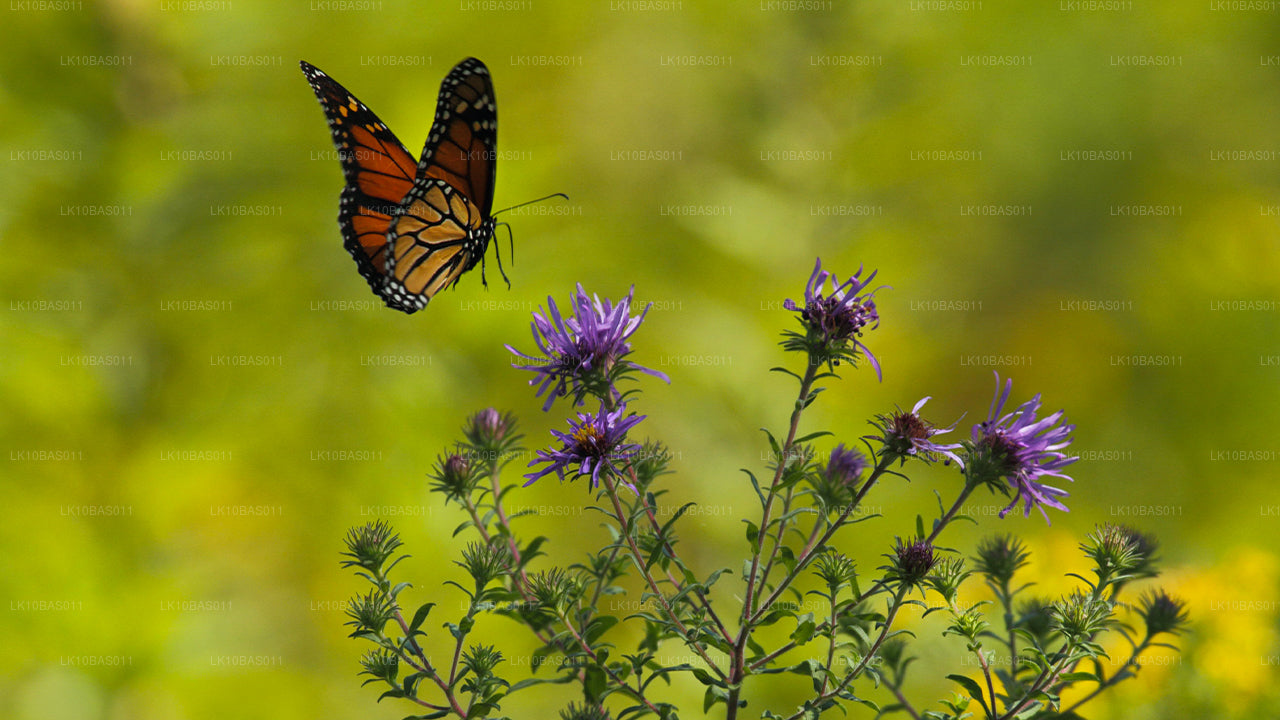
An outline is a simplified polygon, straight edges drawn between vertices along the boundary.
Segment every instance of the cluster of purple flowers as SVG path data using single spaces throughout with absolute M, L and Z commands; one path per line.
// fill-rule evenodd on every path
M 599 487 L 603 471 L 623 479 L 619 464 L 639 451 L 640 446 L 627 441 L 627 435 L 645 416 L 627 415 L 627 404 L 616 382 L 635 370 L 669 381 L 664 374 L 625 360 L 631 351 L 630 339 L 644 320 L 648 307 L 638 315 L 631 314 L 634 288 L 617 304 L 586 293 L 580 283 L 571 297 L 572 316 L 564 317 L 552 298 L 548 298 L 549 311 L 533 313 L 533 336 L 542 356 L 529 355 L 507 346 L 521 361 L 512 365 L 533 372 L 538 396 L 547 395 L 544 411 L 557 398 L 572 395 L 579 406 L 590 395 L 600 399 L 599 411 L 569 419 L 570 432 L 551 431 L 561 446 L 540 451 L 530 465 L 547 465 L 527 475 L 530 483 L 554 472 L 563 480 L 567 469 L 591 479 L 592 488 Z M 909 410 L 879 416 L 874 423 L 881 433 L 867 438 L 882 443 L 882 456 L 903 462 L 910 458 L 954 463 L 969 473 L 970 481 L 1014 495 L 1002 518 L 1022 501 L 1026 517 L 1034 507 L 1048 518 L 1045 507 L 1068 511 L 1060 500 L 1068 492 L 1044 483 L 1046 476 L 1072 480 L 1061 471 L 1075 460 L 1062 452 L 1071 442 L 1074 426 L 1065 424 L 1062 410 L 1041 418 L 1039 394 L 1006 415 L 1002 413 L 1012 388 L 1012 379 L 1001 388 L 997 374 L 997 390 L 987 419 L 973 426 L 969 443 L 944 443 L 934 438 L 953 431 L 959 422 L 940 428 L 919 415 L 929 396 L 922 399 Z M 807 351 L 813 361 L 836 361 L 864 355 L 880 377 L 880 365 L 860 338 L 864 329 L 878 327 L 879 318 L 871 292 L 864 292 L 877 272 L 862 278 L 862 268 L 843 282 L 823 268 L 819 259 L 805 289 L 803 307 L 788 299 L 783 306 L 796 313 L 806 333 L 789 333 L 788 349 Z M 853 484 L 870 465 L 865 457 L 840 445 L 832 455 L 826 471 L 829 477 Z
M 627 405 L 616 385 L 632 371 L 639 371 L 669 382 L 667 375 L 624 359 L 632 350 L 629 340 L 643 322 L 649 305 L 638 315 L 631 314 L 634 286 L 618 304 L 587 293 L 579 283 L 570 299 L 573 314 L 565 318 L 552 298 L 548 298 L 549 312 L 533 312 L 532 332 L 542 356 L 528 355 L 508 345 L 507 349 L 526 363 L 514 362 L 514 367 L 536 373 L 530 385 L 537 386 L 537 396 L 548 395 L 543 410 L 548 410 L 556 398 L 573 395 L 576 405 L 582 405 L 588 395 L 599 398 L 600 406 L 596 414 L 578 412 L 578 421 L 570 420 L 570 432 L 551 431 L 561 444 L 558 448 L 540 451 L 530 466 L 546 462 L 547 467 L 526 475 L 531 483 L 553 472 L 563 480 L 567 469 L 575 470 L 576 476 L 590 476 L 593 489 L 599 486 L 602 472 L 608 471 L 621 480 L 622 474 L 615 463 L 636 454 L 641 446 L 626 442 L 627 433 L 646 416 L 626 415 Z

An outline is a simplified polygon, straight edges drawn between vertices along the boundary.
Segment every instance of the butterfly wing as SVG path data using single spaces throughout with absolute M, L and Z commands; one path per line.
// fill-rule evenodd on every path
M 303 61 L 300 66 L 324 110 L 343 169 L 346 184 L 340 198 L 339 222 L 345 246 L 373 291 L 386 301 L 387 232 L 404 199 L 414 187 L 417 163 L 397 138 L 373 112 L 340 84 L 315 67 Z
M 416 171 L 414 186 L 388 229 L 387 303 L 409 313 L 425 307 L 429 300 L 482 260 L 493 233 L 494 222 L 490 216 L 496 165 L 496 102 L 489 71 L 481 61 L 469 57 L 455 66 L 441 83 L 435 118 Z
M 497 127 L 496 100 L 490 74 L 484 63 L 475 58 L 467 58 L 456 65 L 442 82 L 434 121 L 418 166 L 417 176 L 443 180 L 462 193 L 479 208 L 484 218 L 490 218 L 496 172 L 496 137 Z
M 415 185 L 388 231 L 388 267 L 385 299 L 388 305 L 409 313 L 425 308 L 431 298 L 457 280 L 478 262 L 485 250 L 493 228 L 484 229 L 490 235 L 480 235 L 476 227 L 484 227 L 480 209 L 461 192 L 444 180 L 429 177 Z

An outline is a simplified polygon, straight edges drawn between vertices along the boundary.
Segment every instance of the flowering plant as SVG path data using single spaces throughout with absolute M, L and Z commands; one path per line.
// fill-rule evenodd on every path
M 961 518 L 972 495 L 983 488 L 1010 498 L 1001 519 L 1021 503 L 1024 513 L 1067 510 L 1062 482 L 1073 431 L 1061 411 L 1043 415 L 1039 395 L 1005 413 L 1013 381 L 998 382 L 989 414 L 962 440 L 945 439 L 959 424 L 939 425 L 920 415 L 928 399 L 876 417 L 860 451 L 839 442 L 822 463 L 818 446 L 830 432 L 801 432 L 801 420 L 840 368 L 867 361 L 879 376 L 881 368 L 862 338 L 879 324 L 871 280 L 860 271 L 841 282 L 817 262 L 801 302 L 785 301 L 800 327 L 784 332 L 781 347 L 804 358 L 801 370 L 772 369 L 797 381 L 798 393 L 783 433 L 765 432 L 772 451 L 766 473 L 744 472 L 759 509 L 745 518 L 746 559 L 739 565 L 705 570 L 681 556 L 678 528 L 693 502 L 672 510 L 661 502 L 670 455 L 661 443 L 637 440 L 637 374 L 670 379 L 627 359 L 645 314 L 632 315 L 632 293 L 616 304 L 576 289 L 566 318 L 550 298 L 547 311 L 533 313 L 534 355 L 508 346 L 550 410 L 559 398 L 570 401 L 576 414 L 534 457 L 521 480 L 504 482 L 504 472 L 524 452 L 514 416 L 486 408 L 470 418 L 456 447 L 440 456 L 430 488 L 461 508 L 467 519 L 459 529 L 474 537 L 457 562 L 471 582 L 446 584 L 468 597 L 461 617 L 444 622 L 445 634 L 425 630 L 435 602 L 405 613 L 400 598 L 409 584 L 390 580 L 402 541 L 382 520 L 349 531 L 344 563 L 372 585 L 349 606 L 351 635 L 376 645 L 361 661 L 367 682 L 386 686 L 380 698 L 403 698 L 416 706 L 419 718 L 499 718 L 509 697 L 539 684 L 576 686 L 562 717 L 568 720 L 717 713 L 800 720 L 865 705 L 867 718 L 894 713 L 935 720 L 1071 718 L 1094 697 L 1137 673 L 1143 655 L 1186 627 L 1185 604 L 1161 590 L 1148 590 L 1135 605 L 1121 599 L 1123 589 L 1156 575 L 1155 540 L 1126 526 L 1102 525 L 1080 545 L 1094 577 L 1072 573 L 1080 590 L 1059 599 L 1028 597 L 1017 577 L 1031 553 L 1009 533 L 983 539 L 970 556 L 938 544 L 945 529 Z M 506 501 L 511 493 L 551 475 L 580 484 L 580 503 L 606 518 L 610 541 L 566 568 L 538 562 L 548 537 L 522 538 Z M 885 564 L 865 570 L 843 552 L 854 525 L 871 520 L 863 501 L 888 477 L 937 463 L 959 471 L 949 507 L 939 494 L 936 519 L 915 518 L 914 531 L 883 545 Z M 962 639 L 970 672 L 947 674 L 957 691 L 927 710 L 908 697 L 913 634 L 899 616 L 906 605 L 946 616 L 944 635 Z M 517 679 L 502 649 L 467 640 L 478 623 L 515 623 L 539 644 L 529 676 Z M 1123 637 L 1130 649 L 1118 670 L 1106 671 L 1104 637 Z M 701 688 L 702 707 L 684 711 L 671 699 L 691 684 Z M 976 573 L 993 599 L 976 603 L 960 598 Z M 600 600 L 620 596 L 634 597 L 628 614 L 607 612 Z M 1090 690 L 1064 703 L 1063 692 L 1078 684 Z M 799 695 L 787 675 L 807 680 Z M 676 646 L 689 660 L 666 661 Z M 448 651 L 435 662 L 426 647 Z

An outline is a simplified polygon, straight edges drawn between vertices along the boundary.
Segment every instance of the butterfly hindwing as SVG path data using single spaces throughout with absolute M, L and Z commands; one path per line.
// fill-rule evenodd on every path
M 487 235 L 483 238 L 475 231 L 481 212 L 467 197 L 443 180 L 430 178 L 414 186 L 388 232 L 387 304 L 411 313 L 426 306 L 429 300 L 478 263 L 487 246 Z

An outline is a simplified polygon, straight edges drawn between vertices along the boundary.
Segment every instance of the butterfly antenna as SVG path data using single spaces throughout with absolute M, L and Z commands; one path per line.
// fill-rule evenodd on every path
M 545 201 L 556 197 L 560 197 L 569 200 L 568 196 L 563 193 L 553 193 L 553 194 L 537 199 L 529 201 L 505 208 L 496 212 L 491 213 L 491 217 L 495 217 L 500 214 L 521 207 Z

